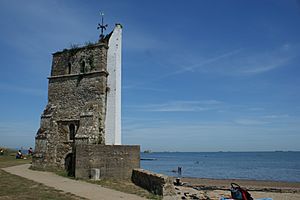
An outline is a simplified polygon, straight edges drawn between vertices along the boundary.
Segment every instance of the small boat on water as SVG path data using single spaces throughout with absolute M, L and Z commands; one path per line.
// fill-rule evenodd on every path
M 147 161 L 157 160 L 157 158 L 142 158 L 139 160 L 149 160 Z

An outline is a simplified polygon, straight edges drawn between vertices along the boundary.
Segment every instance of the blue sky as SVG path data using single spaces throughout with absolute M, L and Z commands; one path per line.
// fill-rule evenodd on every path
M 39 126 L 40 116 L 47 103 L 47 78 L 50 73 L 52 53 L 67 48 L 72 44 L 83 44 L 88 41 L 96 41 L 98 37 L 96 27 L 100 19 L 99 11 L 103 11 L 110 32 L 116 23 L 121 23 L 123 28 L 122 132 L 123 144 L 140 144 L 143 150 L 148 149 L 155 151 L 249 151 L 300 150 L 300 68 L 300 2 L 291 0 L 254 0 L 250 1 L 232 0 L 222 1 L 218 0 L 191 0 L 187 1 L 171 0 L 161 1 L 157 0 L 147 1 L 130 0 L 122 1 L 73 1 L 69 0 L 61 1 L 26 1 L 2 0 L 0 4 L 0 53 L 1 57 L 0 102 L 0 146 L 17 147 L 25 147 L 34 146 L 34 138 Z

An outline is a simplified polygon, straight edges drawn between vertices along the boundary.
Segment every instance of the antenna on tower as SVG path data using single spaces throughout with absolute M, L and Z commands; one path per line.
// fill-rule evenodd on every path
M 99 41 L 100 40 L 104 38 L 104 33 L 103 35 L 104 29 L 105 31 L 108 26 L 108 24 L 104 24 L 104 13 L 102 12 L 100 12 L 101 20 L 101 24 L 98 23 L 98 25 L 97 29 L 101 29 L 101 33 L 99 37 Z

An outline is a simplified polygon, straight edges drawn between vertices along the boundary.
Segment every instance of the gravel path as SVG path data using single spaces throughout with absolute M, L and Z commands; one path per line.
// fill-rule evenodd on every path
M 50 172 L 35 171 L 29 169 L 30 164 L 24 164 L 26 165 L 21 165 L 5 168 L 2 169 L 12 174 L 17 175 L 54 188 L 62 191 L 71 193 L 78 196 L 93 200 L 93 199 L 97 200 L 101 199 L 102 200 L 116 200 L 120 199 L 125 200 L 140 200 L 144 199 L 144 198 L 131 194 L 129 194 L 102 187 L 98 185 L 85 182 L 84 181 L 74 180 L 68 178 L 62 177 Z

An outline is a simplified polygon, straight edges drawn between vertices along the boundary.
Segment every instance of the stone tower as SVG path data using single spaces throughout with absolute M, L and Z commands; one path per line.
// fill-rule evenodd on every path
M 77 47 L 54 53 L 48 88 L 48 103 L 41 117 L 40 127 L 37 133 L 36 139 L 35 152 L 33 159 L 33 167 L 46 169 L 51 168 L 65 168 L 70 172 L 75 173 L 75 159 L 79 160 L 83 157 L 94 156 L 93 149 L 97 149 L 97 155 L 102 155 L 101 149 L 110 149 L 115 150 L 119 147 L 107 147 L 110 145 L 121 145 L 121 56 L 122 26 L 117 24 L 112 32 L 99 40 L 99 42 L 81 47 Z M 82 152 L 76 152 L 76 149 L 89 149 L 90 155 Z M 134 148 L 135 153 L 139 153 L 139 145 L 138 148 Z M 95 146 L 82 147 L 82 145 L 99 145 Z M 126 152 L 126 146 L 124 146 L 122 152 Z M 100 145 L 107 145 L 105 148 Z M 102 163 L 96 165 L 104 165 Z

